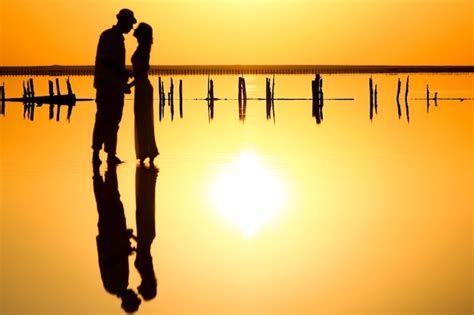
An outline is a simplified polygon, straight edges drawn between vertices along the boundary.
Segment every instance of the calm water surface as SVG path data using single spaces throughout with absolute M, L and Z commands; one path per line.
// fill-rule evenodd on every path
M 240 120 L 237 100 L 238 80 L 236 76 L 214 76 L 215 97 L 232 99 L 216 101 L 213 120 L 209 120 L 207 102 L 192 99 L 207 97 L 207 76 L 174 77 L 176 98 L 179 79 L 183 79 L 184 117 L 180 118 L 177 108 L 172 122 L 168 107 L 161 123 L 155 110 L 155 129 L 160 155 L 156 162 L 159 169 L 156 181 L 143 179 L 134 157 L 133 94 L 127 99 L 119 134 L 118 155 L 126 162 L 116 168 L 117 183 L 128 229 L 157 232 L 150 251 L 158 284 L 156 297 L 141 303 L 139 313 L 147 314 L 471 314 L 473 298 L 473 111 L 474 79 L 472 75 L 410 75 L 409 110 L 411 122 L 407 122 L 404 96 L 406 76 L 402 76 L 402 118 L 398 118 L 396 97 L 398 75 L 373 75 L 378 87 L 378 114 L 369 120 L 368 75 L 324 75 L 324 97 L 329 98 L 354 98 L 350 101 L 327 100 L 324 105 L 324 120 L 318 125 L 312 115 L 311 100 L 275 101 L 275 119 L 266 120 L 265 101 L 248 101 L 245 121 Z M 95 112 L 95 102 L 77 103 L 69 123 L 64 108 L 60 122 L 50 121 L 48 107 L 37 108 L 33 122 L 23 118 L 23 105 L 7 102 L 7 115 L 0 118 L 1 283 L 1 314 L 122 314 L 119 298 L 107 292 L 101 274 L 97 242 L 99 214 L 95 197 L 90 145 Z M 276 76 L 275 97 L 310 98 L 312 76 Z M 155 198 L 154 214 L 147 215 L 144 229 L 137 208 L 137 190 Z M 70 77 L 77 97 L 94 97 L 91 77 Z M 265 76 L 246 76 L 248 97 L 265 97 Z M 137 255 L 128 257 L 129 264 L 128 287 L 136 292 L 143 279 L 134 265 Z M 21 96 L 23 78 L 3 77 L 8 98 Z M 425 98 L 427 85 L 442 98 L 467 98 L 463 101 L 440 100 L 427 111 Z M 37 77 L 35 81 L 36 94 L 48 94 L 47 77 Z M 113 175 L 106 165 L 101 165 L 95 178 Z M 165 90 L 169 88 L 169 77 L 165 77 Z

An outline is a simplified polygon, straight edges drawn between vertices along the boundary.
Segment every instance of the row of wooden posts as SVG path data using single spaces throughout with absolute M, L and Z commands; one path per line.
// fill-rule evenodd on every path
M 49 119 L 52 120 L 55 116 L 57 122 L 61 121 L 60 120 L 61 106 L 67 106 L 67 120 L 70 121 L 72 114 L 73 109 L 75 105 L 75 96 L 72 89 L 69 79 L 66 80 L 67 90 L 67 95 L 62 95 L 60 90 L 60 86 L 59 79 L 57 78 L 55 79 L 56 89 L 56 96 L 54 90 L 54 86 L 53 81 L 49 80 L 48 83 L 49 93 L 50 99 L 45 99 L 45 103 L 49 103 Z M 33 79 L 29 79 L 30 84 L 26 86 L 23 84 L 24 97 L 27 101 L 25 102 L 24 113 L 24 117 L 29 111 L 30 115 L 30 120 L 34 120 L 34 112 L 35 104 L 36 102 L 38 107 L 42 106 L 41 100 L 35 99 L 34 90 L 34 86 Z M 56 115 L 54 115 L 54 110 L 55 106 L 57 108 Z
M 54 108 L 57 104 L 56 121 L 60 120 L 60 110 L 62 105 L 68 105 L 67 119 L 70 120 L 73 107 L 76 101 L 69 79 L 66 80 L 68 93 L 65 95 L 61 95 L 58 78 L 56 78 L 56 96 L 54 93 L 54 85 L 52 81 L 49 81 L 49 96 L 35 96 L 35 92 L 33 79 L 30 79 L 23 83 L 23 97 L 7 99 L 5 95 L 5 85 L 0 86 L 1 101 L 0 114 L 5 115 L 5 101 L 10 101 L 23 102 L 24 106 L 24 117 L 34 120 L 34 113 L 35 105 L 40 106 L 46 103 L 50 105 L 49 119 L 54 119 Z M 323 80 L 321 74 L 316 74 L 314 80 L 312 80 L 312 115 L 315 119 L 317 124 L 321 123 L 323 119 L 324 96 L 323 87 Z M 164 80 L 158 76 L 159 98 L 159 118 L 161 122 L 165 115 L 165 107 L 166 102 L 170 108 L 171 120 L 174 120 L 174 83 L 172 77 L 170 83 L 169 92 L 165 94 Z M 238 90 L 239 120 L 245 121 L 246 114 L 247 100 L 263 100 L 263 98 L 248 98 L 245 79 L 242 75 L 238 77 Z M 275 95 L 275 78 L 273 75 L 273 79 L 266 78 L 266 93 L 265 97 L 266 105 L 266 114 L 267 120 L 272 119 L 275 121 L 275 109 L 274 105 Z M 370 120 L 373 120 L 374 116 L 378 114 L 378 86 L 370 76 L 369 81 L 370 104 L 369 111 Z M 208 88 L 207 97 L 202 100 L 207 100 L 208 108 L 208 115 L 210 121 L 214 118 L 214 103 L 220 99 L 215 97 L 214 88 L 214 81 L 208 76 Z M 409 77 L 407 77 L 405 91 L 405 109 L 407 121 L 410 122 L 410 117 L 408 101 L 409 87 Z M 182 80 L 179 80 L 179 110 L 180 118 L 183 118 L 183 85 Z M 434 93 L 434 97 L 430 98 L 430 93 L 429 85 L 426 86 L 426 92 L 427 112 L 429 112 L 430 106 L 430 100 L 434 100 L 435 107 L 437 106 L 438 96 L 437 92 Z M 402 111 L 400 102 L 401 86 L 401 80 L 398 78 L 397 95 L 396 99 L 399 119 L 402 117 Z M 78 101 L 93 100 L 91 99 L 77 99 Z
M 324 96 L 323 87 L 323 80 L 321 74 L 316 74 L 314 80 L 312 80 L 312 115 L 315 119 L 317 124 L 321 123 L 323 119 Z M 239 120 L 244 121 L 246 116 L 246 112 L 247 100 L 262 100 L 259 98 L 248 98 L 247 95 L 245 78 L 239 75 L 238 88 Z M 275 78 L 273 75 L 273 79 L 266 78 L 266 94 L 265 98 L 266 104 L 266 118 L 275 120 L 275 111 L 274 102 L 275 98 L 274 94 L 275 90 Z M 373 116 L 378 114 L 378 86 L 370 76 L 369 81 L 369 97 L 370 101 L 369 114 L 370 121 L 375 117 Z M 207 96 L 204 100 L 208 101 L 208 115 L 210 121 L 214 118 L 214 102 L 221 99 L 214 97 L 214 81 L 208 76 L 208 91 Z M 165 95 L 163 82 L 159 76 L 160 98 L 160 121 L 164 116 Z M 410 116 L 408 99 L 409 89 L 409 78 L 407 76 L 405 90 L 405 113 L 408 123 L 410 120 Z M 174 113 L 174 106 L 173 102 L 174 90 L 173 80 L 171 77 L 170 89 L 168 96 L 168 103 L 171 108 L 171 118 L 173 121 Z M 435 107 L 437 106 L 438 96 L 437 92 L 434 93 L 434 97 L 430 99 L 430 92 L 429 85 L 426 86 L 426 92 L 427 112 L 429 112 L 430 106 L 430 100 L 434 100 Z M 396 96 L 398 115 L 400 120 L 402 116 L 402 110 L 400 102 L 401 82 L 399 77 L 397 88 L 397 98 Z M 179 101 L 180 117 L 183 118 L 183 103 L 182 80 L 179 81 Z
M 369 80 L 370 105 L 369 110 L 369 116 L 372 121 L 374 114 L 374 110 L 377 116 L 378 110 L 378 91 L 377 84 L 374 85 L 372 77 L 370 77 Z M 405 104 L 405 110 L 406 116 L 408 123 L 410 120 L 409 105 L 408 101 L 409 87 L 409 75 L 406 80 L 405 89 L 405 98 L 404 96 Z M 397 94 L 396 98 L 398 114 L 400 120 L 402 116 L 402 112 L 400 100 L 401 87 L 402 83 L 399 77 L 397 87 Z M 429 113 L 430 105 L 430 99 L 431 101 L 430 94 L 429 85 L 427 85 L 426 90 L 427 113 Z M 438 97 L 438 93 L 436 91 L 433 98 L 435 106 L 437 106 Z
M 171 120 L 174 120 L 174 82 L 172 77 L 170 81 L 169 93 L 165 93 L 164 81 L 158 76 L 159 98 L 159 117 L 160 121 L 164 118 L 166 102 L 170 108 Z M 242 76 L 239 77 L 238 92 L 239 116 L 239 120 L 244 121 L 246 116 L 246 106 L 248 98 L 247 96 L 245 78 Z M 268 77 L 266 80 L 266 109 L 267 119 L 275 118 L 274 99 L 275 80 L 273 76 L 273 83 Z M 214 90 L 214 81 L 208 76 L 207 89 L 207 97 L 202 100 L 207 101 L 208 107 L 208 116 L 211 121 L 214 117 L 214 102 L 222 99 L 215 97 Z M 179 104 L 180 118 L 183 118 L 183 94 L 182 79 L 179 82 Z
M 53 81 L 49 80 L 49 95 L 45 96 L 37 96 L 35 92 L 34 82 L 32 78 L 23 83 L 23 93 L 22 97 L 14 98 L 6 98 L 5 91 L 5 85 L 0 86 L 1 104 L 0 112 L 2 115 L 6 115 L 6 101 L 23 103 L 24 106 L 23 117 L 33 121 L 35 117 L 35 107 L 40 107 L 44 104 L 49 104 L 49 118 L 50 120 L 54 118 L 54 109 L 56 106 L 56 121 L 60 121 L 60 114 L 61 106 L 68 106 L 67 119 L 69 122 L 76 102 L 76 98 L 73 92 L 69 79 L 66 80 L 68 94 L 61 94 L 60 90 L 59 79 L 56 78 L 56 96 L 54 93 L 54 86 Z M 82 99 L 80 100 L 87 101 L 92 99 Z
M 170 89 L 166 97 L 164 86 L 164 81 L 159 76 L 158 80 L 159 94 L 159 120 L 161 121 L 164 117 L 165 112 L 166 98 L 168 101 L 168 105 L 170 108 L 171 120 L 175 119 L 174 118 L 174 85 L 173 80 L 171 77 L 170 85 Z M 180 118 L 183 118 L 183 98 L 182 79 L 179 82 L 179 108 Z

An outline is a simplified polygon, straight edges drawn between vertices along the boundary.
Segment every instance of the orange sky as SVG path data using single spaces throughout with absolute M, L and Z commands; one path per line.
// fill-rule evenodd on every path
M 151 64 L 436 64 L 473 64 L 474 10 L 473 0 L 387 0 L 383 1 L 367 0 L 273 0 L 200 0 L 135 0 L 131 1 L 93 0 L 0 0 L 0 65 L 93 64 L 98 37 L 102 31 L 115 23 L 115 15 L 121 7 L 127 7 L 133 10 L 138 20 L 151 24 L 155 31 L 155 40 L 151 60 Z M 128 60 L 136 45 L 134 38 L 129 33 L 127 40 Z

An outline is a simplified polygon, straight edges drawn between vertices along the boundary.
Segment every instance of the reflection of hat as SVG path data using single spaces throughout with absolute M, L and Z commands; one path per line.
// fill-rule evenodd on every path
M 120 10 L 116 17 L 120 20 L 121 19 L 127 19 L 133 22 L 134 23 L 138 22 L 137 21 L 134 16 L 134 14 L 131 10 L 127 9 L 124 9 Z

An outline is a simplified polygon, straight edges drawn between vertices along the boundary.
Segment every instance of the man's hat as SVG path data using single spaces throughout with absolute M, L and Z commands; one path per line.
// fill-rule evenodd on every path
M 134 14 L 131 10 L 127 9 L 124 9 L 120 10 L 116 17 L 118 18 L 116 19 L 127 19 L 133 22 L 134 23 L 138 22 L 137 21 L 134 16 Z

